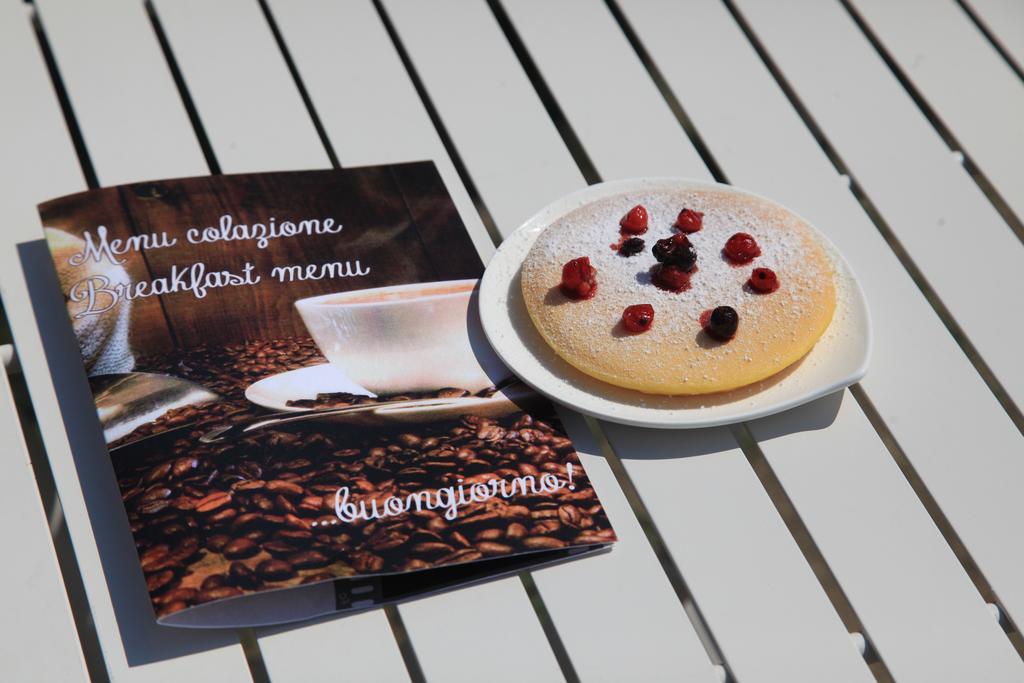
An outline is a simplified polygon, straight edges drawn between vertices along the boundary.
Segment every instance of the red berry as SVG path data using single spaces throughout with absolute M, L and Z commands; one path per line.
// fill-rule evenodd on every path
M 723 250 L 726 257 L 735 263 L 739 264 L 748 263 L 761 254 L 761 250 L 752 236 L 747 233 L 740 232 L 733 235 L 728 239 Z
M 698 258 L 695 250 L 685 234 L 675 234 L 670 237 L 658 240 L 652 250 L 654 256 L 659 262 L 677 266 L 687 271 L 692 271 Z
M 748 283 L 753 290 L 759 293 L 770 293 L 776 291 L 779 287 L 779 281 L 775 272 L 768 268 L 755 268 L 752 273 Z
M 713 338 L 720 341 L 727 341 L 733 337 L 736 333 L 739 320 L 738 315 L 734 308 L 727 306 L 719 306 L 712 310 L 705 321 L 702 315 L 702 325 L 706 333 Z
M 647 211 L 643 205 L 635 205 L 620 221 L 620 227 L 623 232 L 635 235 L 644 234 L 648 228 L 648 216 Z
M 685 233 L 693 233 L 702 229 L 702 223 L 703 213 L 684 208 L 679 214 L 674 224 L 674 227 Z
M 666 264 L 658 264 L 652 268 L 651 273 L 653 282 L 658 288 L 676 293 L 681 292 L 689 288 L 690 282 L 690 274 L 678 266 Z
M 634 333 L 640 333 L 645 332 L 651 327 L 654 317 L 654 310 L 652 306 L 648 304 L 629 305 L 623 312 L 622 317 L 623 324 L 628 331 Z
M 563 267 L 560 289 L 567 297 L 578 300 L 591 299 L 596 293 L 597 288 L 596 271 L 591 265 L 588 257 L 584 256 L 567 262 Z

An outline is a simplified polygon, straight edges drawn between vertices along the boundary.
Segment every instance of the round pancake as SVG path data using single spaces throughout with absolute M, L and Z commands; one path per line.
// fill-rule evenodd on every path
M 618 386 L 654 394 L 702 394 L 738 388 L 772 376 L 806 355 L 830 324 L 836 303 L 835 276 L 831 260 L 811 228 L 799 217 L 777 204 L 732 190 L 709 188 L 687 188 L 678 190 L 618 195 L 589 203 L 557 219 L 540 234 L 522 266 L 522 290 L 529 313 L 541 335 L 559 356 L 586 374 Z M 671 227 L 683 207 L 703 212 L 703 229 L 688 236 L 697 253 L 697 271 L 692 274 L 690 288 L 678 294 L 661 290 L 651 283 L 649 269 L 657 263 L 651 249 L 657 240 L 676 233 Z M 597 291 L 593 299 L 578 301 L 566 297 L 559 288 L 562 266 L 571 259 L 587 255 L 597 272 Z M 643 236 L 646 250 L 632 257 L 621 257 L 611 246 L 619 240 L 619 219 L 634 205 L 643 203 L 649 214 L 649 230 Z M 734 339 L 718 343 L 703 331 L 699 321 L 702 312 L 723 305 L 734 307 L 740 319 Z M 726 240 L 738 231 L 754 236 L 762 253 L 750 263 L 735 267 L 721 253 Z M 650 303 L 655 311 L 652 328 L 643 334 L 629 334 L 621 324 L 622 312 L 628 305 Z M 779 276 L 780 288 L 771 294 L 757 294 L 745 285 L 755 267 L 769 267 Z

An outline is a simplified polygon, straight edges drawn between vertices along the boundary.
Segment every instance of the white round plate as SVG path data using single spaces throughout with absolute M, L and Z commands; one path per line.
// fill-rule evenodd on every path
M 488 265 L 481 282 L 479 299 L 482 324 L 487 338 L 503 361 L 525 382 L 552 399 L 594 417 L 625 424 L 659 428 L 696 428 L 736 423 L 784 411 L 849 386 L 864 377 L 871 351 L 871 323 L 863 292 L 848 265 L 824 236 L 816 233 L 834 261 L 837 277 L 837 305 L 833 319 L 822 338 L 803 359 L 766 380 L 733 391 L 693 396 L 661 396 L 618 387 L 586 375 L 559 357 L 537 332 L 523 301 L 520 283 L 520 268 L 535 240 L 546 227 L 559 218 L 587 203 L 622 194 L 643 204 L 643 195 L 666 190 L 715 188 L 768 200 L 758 195 L 724 185 L 679 178 L 654 178 L 615 181 L 597 184 L 559 199 L 532 217 L 504 241 Z
M 322 363 L 276 374 L 260 380 L 250 385 L 245 392 L 245 397 L 250 401 L 262 407 L 281 412 L 305 412 L 308 408 L 287 405 L 289 400 L 306 399 L 315 399 L 318 393 L 344 392 L 361 395 L 372 395 L 369 391 L 354 383 L 337 367 L 328 363 Z

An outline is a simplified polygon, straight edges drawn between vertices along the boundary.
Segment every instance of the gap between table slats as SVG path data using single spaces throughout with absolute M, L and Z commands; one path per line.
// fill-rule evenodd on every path
M 125 574 L 137 557 L 132 546 L 123 542 L 129 535 L 111 471 L 86 460 L 98 452 L 90 395 L 82 377 L 77 347 L 69 333 L 64 307 L 58 291 L 53 299 L 54 279 L 34 206 L 35 201 L 82 188 L 81 170 L 47 75 L 39 59 L 36 45 L 14 62 L 22 73 L 6 82 L 17 85 L 10 97 L 18 105 L 5 108 L 5 130 L 17 133 L 8 159 L 18 161 L 17 168 L 8 166 L 3 173 L 4 188 L 14 190 L 7 203 L 13 215 L 23 215 L 6 234 L 3 256 L 3 290 L 21 365 L 34 405 L 71 537 L 75 542 L 77 561 L 110 678 L 126 678 L 131 662 L 136 680 L 184 675 L 201 680 L 203 671 L 230 680 L 246 670 L 237 642 L 214 633 L 203 638 L 202 652 L 190 660 L 191 664 L 162 666 L 151 662 L 163 652 L 181 654 L 197 650 L 195 634 L 173 635 L 156 647 L 151 640 L 156 630 L 150 610 L 144 601 L 145 591 L 139 573 Z M 60 379 L 60 400 L 55 393 L 48 365 Z M 31 27 L 23 14 L 25 36 L 31 36 Z M 21 241 L 29 244 L 20 249 L 14 246 Z
M 884 325 L 898 332 L 889 338 L 903 350 L 877 345 L 872 371 L 862 384 L 937 502 L 948 517 L 1011 616 L 1024 607 L 1021 585 L 1014 579 L 1023 558 L 1009 539 L 1020 534 L 1015 521 L 1021 519 L 1021 506 L 1013 492 L 1024 478 L 1024 463 L 1014 455 L 1020 450 L 1020 433 L 993 408 L 992 395 L 980 389 L 978 379 L 949 348 L 948 337 L 935 329 L 934 318 L 917 313 L 912 305 L 895 306 L 896 283 L 882 283 L 886 274 L 874 258 L 863 261 L 872 269 L 872 278 L 864 281 L 870 300 L 886 301 L 888 305 L 873 310 L 878 329 Z M 885 153 L 880 147 L 886 136 L 858 146 L 853 135 L 865 123 L 862 115 L 854 127 L 847 119 L 849 113 L 836 111 L 834 94 L 826 95 L 814 73 L 830 73 L 834 84 L 845 78 L 868 79 L 875 94 L 892 92 L 891 83 L 885 85 L 883 66 L 875 59 L 848 59 L 845 65 L 859 64 L 850 75 L 837 64 L 824 65 L 821 49 L 815 70 L 807 69 L 800 55 L 813 47 L 807 42 L 826 39 L 830 51 L 850 50 L 855 56 L 869 49 L 842 8 L 812 3 L 800 6 L 805 19 L 816 23 L 818 31 L 795 38 L 788 35 L 787 12 L 764 13 L 758 4 L 742 5 L 743 19 L 768 51 L 775 66 L 785 72 L 790 95 L 800 97 L 792 104 L 815 117 L 814 122 L 848 162 L 848 154 L 858 154 L 865 171 L 875 174 L 872 187 L 868 187 L 856 165 L 849 165 L 875 204 L 880 205 L 878 192 L 889 192 L 894 211 L 909 216 L 913 211 L 881 181 L 887 165 L 869 155 Z M 964 177 L 960 172 L 959 190 L 939 200 L 959 214 L 963 209 Z M 927 131 L 906 131 L 908 136 L 937 138 L 918 115 L 915 123 Z M 841 245 L 845 253 L 863 250 L 865 235 L 855 244 Z M 917 162 L 903 154 L 893 164 Z M 907 246 L 917 258 L 921 251 L 908 241 Z M 840 132 L 846 145 L 840 147 L 835 137 Z M 1013 239 L 1014 250 L 1021 246 Z M 974 286 L 968 278 L 965 287 Z M 869 78 L 873 73 L 881 82 Z
M 592 455 L 581 420 L 570 415 L 566 419 L 569 432 L 577 441 L 584 462 L 618 528 L 622 542 L 613 554 L 532 573 L 546 607 L 586 681 L 588 671 L 614 677 L 621 666 L 621 675 L 655 675 L 665 671 L 691 671 L 693 677 L 702 665 L 705 677 L 711 673 L 706 659 L 700 656 L 681 659 L 678 644 L 685 619 L 678 607 L 672 608 L 663 597 L 672 593 L 631 519 L 631 515 L 604 463 Z M 322 3 L 300 5 L 276 3 L 274 8 L 283 34 L 290 39 L 291 50 L 327 130 L 341 153 L 357 163 L 425 156 L 437 159 L 452 189 L 460 182 L 409 83 L 382 27 L 371 27 L 372 6 L 353 2 L 342 7 Z M 641 593 L 600 595 L 589 589 L 584 579 L 601 566 L 605 569 L 596 579 L 614 580 L 615 573 L 632 575 Z M 346 90 L 357 90 L 367 82 L 375 84 L 374 106 L 356 107 L 345 96 Z M 328 34 L 342 38 L 332 42 L 333 59 L 325 60 L 316 45 L 324 45 Z M 616 652 L 613 645 L 630 636 L 637 644 L 629 650 Z M 359 55 L 375 63 L 375 70 L 368 73 Z M 601 629 L 586 628 L 597 623 L 605 624 Z
M 1024 151 L 1024 83 L 955 0 L 932 2 L 913 0 L 891 3 L 874 0 L 840 0 L 902 86 L 950 149 L 964 153 L 966 167 L 986 195 L 1020 239 L 1024 240 L 1024 227 L 1020 220 L 1024 207 L 1024 171 L 1018 162 Z
M 265 170 L 269 166 L 291 168 L 314 167 L 327 161 L 325 150 L 271 34 L 258 5 L 236 2 L 219 4 L 214 11 L 201 3 L 159 2 L 156 8 L 203 121 L 204 127 L 223 169 L 230 172 Z M 408 603 L 398 608 L 420 661 L 429 675 L 434 652 L 441 650 L 430 641 L 442 632 L 453 638 L 460 629 L 474 628 L 477 614 L 491 612 L 504 614 L 499 642 L 534 653 L 527 671 L 540 680 L 561 676 L 520 583 L 512 578 L 462 590 L 450 595 Z M 275 111 L 261 111 L 245 122 L 238 121 L 233 103 L 246 92 L 272 91 Z M 294 648 L 276 650 L 277 671 L 287 671 L 302 664 Z M 248 48 L 244 53 L 235 46 L 223 46 L 223 52 L 213 43 L 218 32 L 229 28 Z M 465 653 L 463 664 L 493 661 L 494 654 L 479 648 Z M 306 632 L 306 658 L 313 662 L 316 643 L 308 629 L 296 628 L 297 633 Z M 270 639 L 261 638 L 264 658 L 273 677 L 275 666 L 269 655 Z M 324 623 L 339 625 L 349 622 L 343 619 Z M 296 123 L 281 127 L 282 120 Z M 436 628 L 439 621 L 447 627 Z M 236 151 L 247 149 L 243 156 Z
M 990 651 L 997 657 L 1012 653 L 947 548 L 878 441 L 870 435 L 871 427 L 855 407 L 851 414 L 831 427 L 834 432 L 840 424 L 847 424 L 847 431 L 842 441 L 849 443 L 870 443 L 872 456 L 855 469 L 856 476 L 848 475 L 834 486 L 820 486 L 802 494 L 798 501 L 803 513 L 811 513 L 812 528 L 828 542 L 845 538 L 845 531 L 841 526 L 844 515 L 836 513 L 833 498 L 851 488 L 850 483 L 860 477 L 863 482 L 858 495 L 847 495 L 848 505 L 856 506 L 871 490 L 876 478 L 896 484 L 892 502 L 887 505 L 889 513 L 916 514 L 914 532 L 920 532 L 920 547 L 907 546 L 907 557 L 914 558 L 916 553 L 942 558 L 942 562 L 919 562 L 920 567 L 908 566 L 899 581 L 880 590 L 876 584 L 886 579 L 857 561 L 857 551 L 849 553 L 839 568 L 840 574 L 864 596 L 866 588 L 868 605 L 877 611 L 880 606 L 882 627 L 915 619 L 918 610 L 929 605 L 929 595 L 945 595 L 949 589 L 958 597 L 959 607 L 944 615 L 943 624 L 959 623 L 967 613 L 972 625 L 948 637 L 949 642 L 958 643 L 957 635 L 969 635 L 963 651 L 955 655 L 962 666 L 977 658 L 985 659 L 986 652 Z M 558 46 L 562 40 L 571 43 L 576 57 L 570 64 L 586 64 L 603 86 L 612 91 L 635 108 L 646 111 L 653 109 L 623 84 L 631 79 L 613 77 L 613 62 L 603 61 L 598 53 L 609 55 L 615 54 L 613 39 L 597 26 L 600 14 L 576 9 L 560 21 L 558 12 L 530 12 L 538 7 L 531 2 L 507 2 L 512 14 L 526 17 L 533 31 L 541 33 L 541 40 L 547 31 L 547 44 L 537 41 L 547 52 L 547 66 L 557 75 L 562 72 L 561 89 L 580 101 L 575 108 L 576 122 L 591 112 L 611 110 L 612 118 L 616 115 L 614 103 L 587 100 L 587 95 L 575 92 L 588 77 L 572 67 L 557 63 Z M 906 600 L 896 610 L 889 607 L 888 602 L 902 593 L 901 587 L 918 583 L 919 570 L 929 571 L 934 563 L 942 567 L 942 580 L 938 580 L 914 600 Z M 603 130 L 595 130 L 589 141 L 592 158 L 600 159 L 602 145 L 608 154 L 616 151 L 615 130 L 608 128 Z M 926 648 L 934 646 L 925 639 L 902 638 L 898 637 L 890 646 L 908 652 L 905 661 L 913 663 L 913 647 L 922 645 Z M 664 6 L 659 6 L 661 25 L 665 27 L 683 24 L 705 24 L 700 16 L 676 16 L 673 21 L 666 20 Z M 838 457 L 830 459 L 819 452 L 833 442 L 812 439 L 810 443 L 793 450 L 815 453 L 817 459 L 841 462 Z M 846 543 L 836 546 L 841 551 L 848 546 L 862 552 L 892 542 L 878 537 L 860 547 L 855 543 Z M 864 530 L 866 536 L 875 533 L 885 537 L 886 525 L 883 518 Z M 979 627 L 991 641 L 969 642 L 973 627 Z M 921 680 L 929 680 L 929 672 L 919 665 L 917 673 Z M 779 451 L 784 451 L 795 439 L 787 436 L 779 446 Z M 652 129 L 650 121 L 638 121 L 633 128 Z M 935 614 L 920 617 L 922 625 L 934 623 Z M 631 134 L 626 139 L 641 147 L 642 137 Z M 596 85 L 589 90 L 598 94 L 595 100 L 602 100 L 602 89 Z M 891 540 L 917 539 L 914 534 L 904 534 Z M 594 48 L 588 51 L 583 45 L 589 38 L 593 38 Z M 799 476 L 804 468 L 796 467 L 790 477 Z M 947 663 L 946 675 L 955 680 L 955 672 L 950 670 Z M 619 151 L 620 157 L 635 153 L 631 147 L 624 153 Z M 584 128 L 578 127 L 586 145 L 587 137 Z M 792 414 L 772 418 L 777 423 Z M 563 109 L 571 110 L 574 106 L 563 103 Z M 664 148 L 664 143 L 659 139 L 658 149 Z M 857 433 L 860 438 L 852 439 L 852 433 Z M 975 648 L 973 655 L 965 650 Z M 650 150 L 656 145 L 645 145 Z
M 416 14 L 409 6 L 398 3 L 388 3 L 389 11 L 394 15 L 396 10 L 393 8 L 397 5 L 401 11 L 408 13 L 405 27 L 399 23 L 399 31 L 413 55 L 418 67 L 422 66 L 428 57 L 432 62 L 432 67 L 435 73 L 435 81 L 436 87 L 442 90 L 445 96 L 451 99 L 447 115 L 444 104 L 440 101 L 440 96 L 435 92 L 429 75 L 423 74 L 434 98 L 446 121 L 451 127 L 461 155 L 468 160 L 474 151 L 459 140 L 459 133 L 452 122 L 452 118 L 457 118 L 456 113 L 465 111 L 469 105 L 465 99 L 457 98 L 452 92 L 455 88 L 454 84 L 442 81 L 436 74 L 444 73 L 448 79 L 455 81 L 462 81 L 476 85 L 478 81 L 466 75 L 465 70 L 455 75 L 450 73 L 455 67 L 450 58 L 445 60 L 445 55 L 424 52 L 428 49 L 426 38 L 414 34 L 414 37 L 421 45 L 419 54 L 413 47 L 409 46 L 409 40 L 405 34 L 406 27 L 420 27 L 427 21 L 426 17 Z M 519 128 L 516 132 L 516 141 L 537 139 L 538 135 L 531 128 L 530 135 L 524 135 L 523 124 L 525 117 L 524 106 L 517 104 L 522 101 L 535 100 L 532 96 L 525 95 L 516 88 L 514 96 L 502 93 L 502 100 L 500 104 L 495 104 L 494 108 L 510 112 L 503 117 L 498 115 L 496 111 L 482 111 L 474 105 L 474 109 L 465 112 L 462 118 L 470 118 L 474 120 L 482 120 L 493 121 L 495 126 L 508 126 L 508 119 L 514 119 Z M 491 157 L 499 157 L 507 161 L 509 165 L 514 167 L 521 164 L 521 155 L 526 154 L 538 155 L 538 150 L 552 148 L 556 146 L 542 139 L 537 141 L 517 158 L 513 151 L 503 149 L 499 155 L 495 153 L 493 147 L 489 150 Z M 438 41 L 443 43 L 447 36 L 438 25 L 445 23 L 442 15 L 422 29 L 423 33 L 436 36 Z M 492 44 L 496 41 L 489 32 L 493 30 L 482 21 L 478 22 L 474 19 L 472 34 L 476 35 L 483 34 L 479 41 Z M 837 631 L 841 637 L 835 642 L 840 642 L 844 653 L 848 650 L 850 654 L 855 655 L 850 648 L 845 632 L 841 628 Z M 465 134 L 473 136 L 473 142 L 477 142 L 476 138 L 485 134 L 486 128 L 482 127 L 480 131 L 467 130 Z M 509 76 L 501 80 L 503 88 L 512 89 L 513 81 Z M 477 179 L 485 177 L 491 178 L 494 174 L 494 170 L 487 168 L 487 173 L 476 173 Z M 736 458 L 743 459 L 743 454 L 736 450 L 732 458 L 723 454 L 724 459 L 731 461 Z M 796 565 L 808 569 L 797 551 L 795 555 Z M 508 186 L 516 187 L 521 184 L 521 180 L 517 178 L 509 178 Z M 480 97 L 479 101 L 487 101 L 495 99 L 495 93 L 489 92 L 486 97 Z M 753 487 L 759 486 L 748 468 L 744 476 L 754 481 Z M 464 27 L 468 19 L 464 8 L 460 18 Z M 481 47 L 475 43 L 470 46 L 477 55 L 481 52 Z M 539 152 L 540 160 L 538 164 L 543 163 L 545 156 L 551 156 L 545 152 Z M 783 528 L 780 536 L 792 542 Z M 494 56 L 489 59 L 489 65 L 492 67 L 498 57 Z M 524 196 L 525 201 L 530 203 L 538 200 Z M 598 160 L 591 149 L 591 158 L 600 165 Z M 620 92 L 619 96 L 624 97 L 627 101 L 631 101 L 630 97 Z M 516 100 L 515 108 L 510 110 L 513 106 L 510 99 Z M 808 571 L 807 576 L 810 580 L 812 586 L 815 581 L 810 577 Z M 513 226 L 515 221 L 510 221 L 506 228 Z M 482 187 L 483 194 L 487 197 L 487 189 Z M 523 208 L 536 208 L 525 203 Z M 728 644 L 722 643 L 723 649 L 728 650 Z M 641 109 L 645 110 L 649 109 L 645 102 Z M 554 166 L 552 162 L 548 161 L 544 166 Z M 727 432 L 724 432 L 726 440 L 731 440 Z M 469 167 L 473 169 L 473 161 L 468 161 Z M 827 611 L 827 601 L 821 601 Z M 439 11 L 436 6 L 432 8 L 435 14 Z M 743 462 L 743 468 L 737 471 L 742 472 L 747 466 Z M 486 159 L 481 159 L 480 164 L 486 164 Z M 488 200 L 488 205 L 493 207 L 494 203 Z M 699 603 L 700 596 L 695 589 Z M 461 125 L 468 127 L 464 120 Z M 686 499 L 685 494 L 678 497 Z M 477 143 L 483 147 L 485 143 Z M 499 214 L 492 208 L 493 213 Z M 818 590 L 816 585 L 814 591 Z M 545 115 L 540 111 L 541 116 Z M 661 143 L 666 144 L 666 140 Z M 855 658 L 850 658 L 855 662 Z
M 956 0 L 959 4 L 991 42 L 1019 77 L 1024 81 L 1024 6 L 1014 0 Z

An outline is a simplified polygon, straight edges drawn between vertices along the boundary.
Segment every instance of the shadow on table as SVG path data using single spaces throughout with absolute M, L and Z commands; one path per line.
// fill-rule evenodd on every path
M 737 439 L 729 427 L 716 427 L 687 430 L 663 430 L 613 425 L 605 425 L 606 434 L 619 459 L 671 459 L 715 454 L 737 448 Z M 753 421 L 758 441 L 765 441 L 792 433 L 825 429 L 834 422 L 847 392 L 842 389 L 804 405 L 776 415 Z
M 64 300 L 45 239 L 17 245 L 33 308 L 74 461 L 128 664 L 136 666 L 236 644 L 239 636 L 233 631 L 190 631 L 157 625 L 111 462 L 109 458 L 76 340 L 68 318 Z

